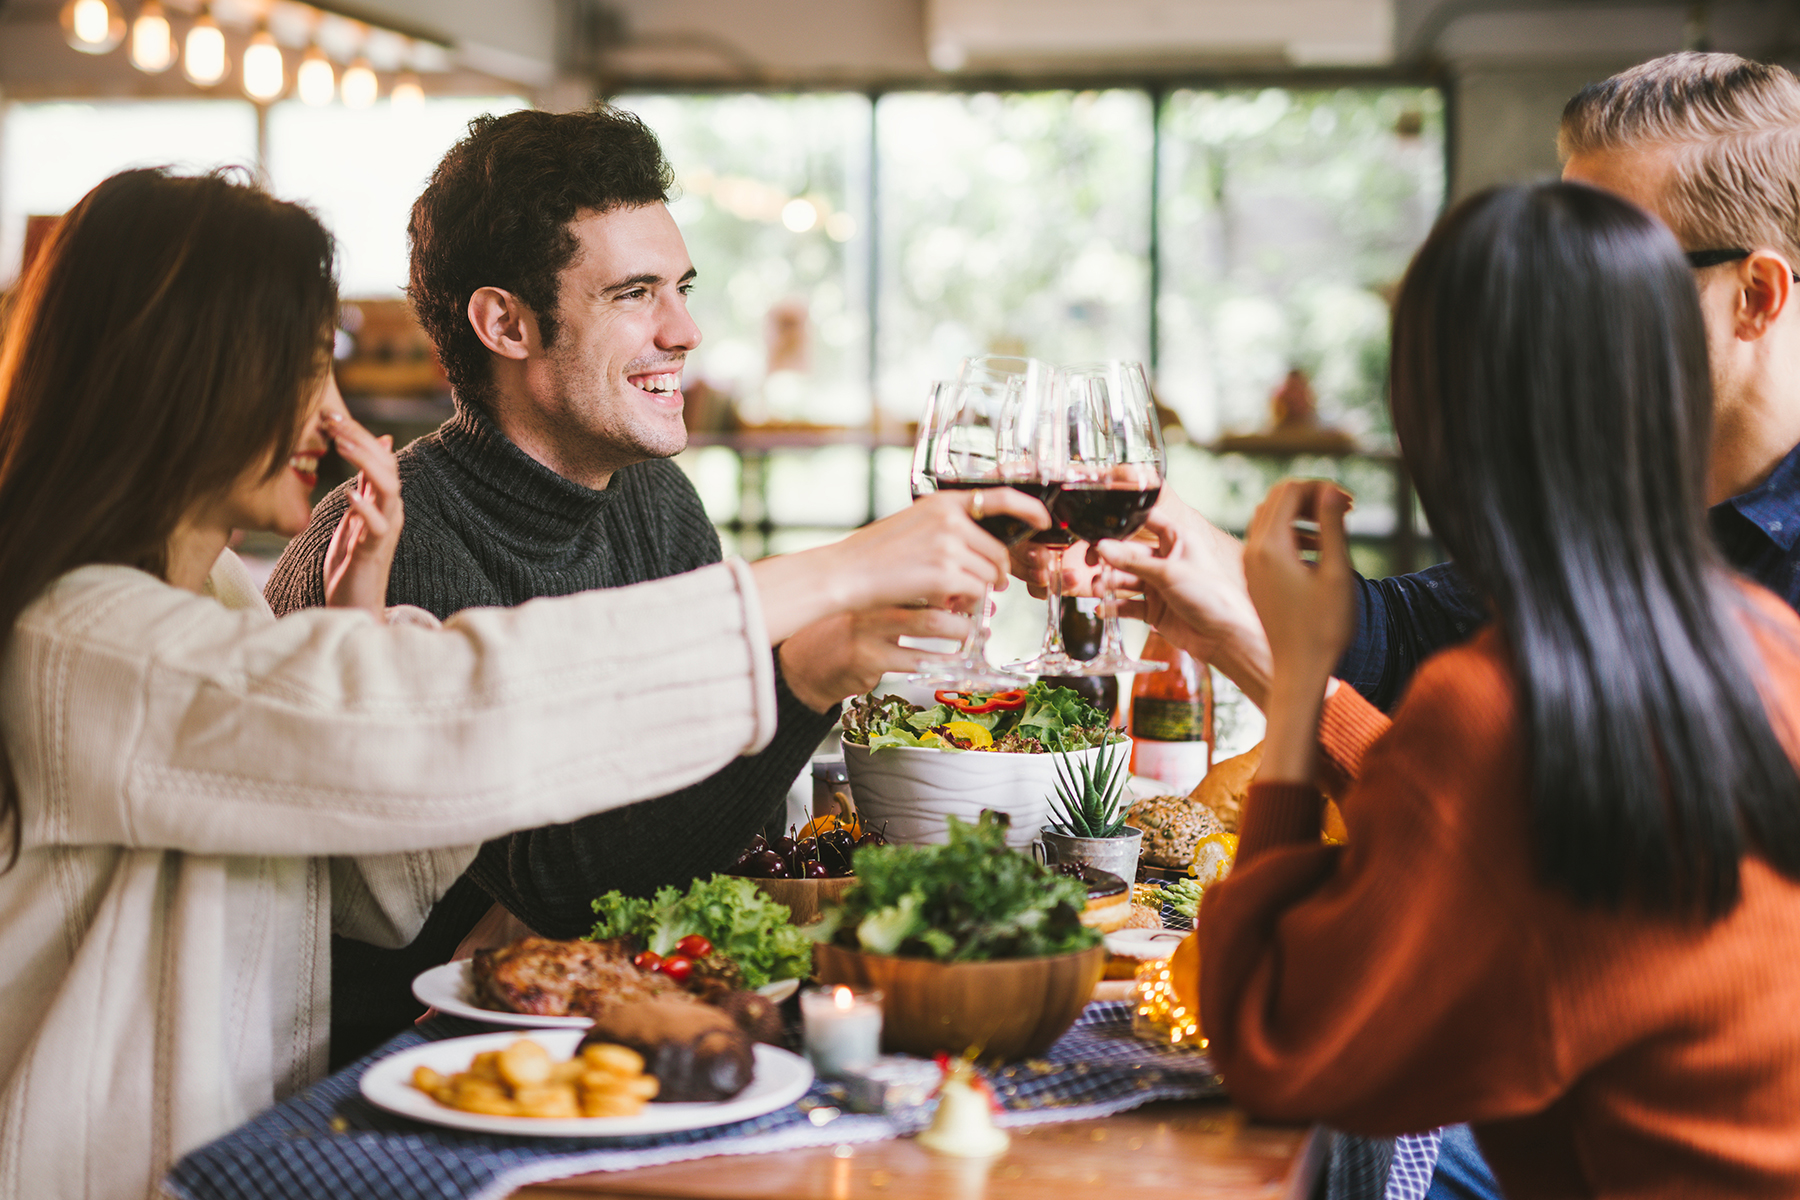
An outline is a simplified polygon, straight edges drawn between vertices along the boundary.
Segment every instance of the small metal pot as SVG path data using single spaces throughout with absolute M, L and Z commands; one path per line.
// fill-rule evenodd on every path
M 1045 826 L 1040 832 L 1040 842 L 1034 844 L 1034 851 L 1050 866 L 1068 863 L 1084 864 L 1117 875 L 1129 884 L 1136 880 L 1143 832 L 1135 827 L 1126 826 L 1123 834 L 1107 838 L 1090 838 L 1068 835 Z

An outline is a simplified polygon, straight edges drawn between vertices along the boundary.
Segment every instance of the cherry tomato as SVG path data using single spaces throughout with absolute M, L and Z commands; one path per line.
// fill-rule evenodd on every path
M 692 973 L 693 969 L 693 963 L 691 959 L 681 954 L 674 954 L 662 960 L 659 968 L 661 972 L 677 983 L 685 983 Z
M 684 937 L 678 941 L 675 948 L 677 953 L 693 959 L 707 958 L 713 951 L 713 946 L 707 938 L 698 934 L 692 934 Z
M 633 965 L 644 971 L 657 971 L 663 961 L 661 956 L 650 950 L 645 950 L 636 955 L 633 959 Z

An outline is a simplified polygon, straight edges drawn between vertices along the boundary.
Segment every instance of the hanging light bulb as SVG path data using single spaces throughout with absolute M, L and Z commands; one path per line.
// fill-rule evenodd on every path
M 377 99 L 379 87 L 378 79 L 367 58 L 359 55 L 344 72 L 341 82 L 341 96 L 346 107 L 353 109 L 368 109 Z
M 131 28 L 129 52 L 131 62 L 137 69 L 152 74 L 161 73 L 174 64 L 176 49 L 169 22 L 158 0 L 145 0 Z
M 203 87 L 215 86 L 224 77 L 228 69 L 225 43 L 222 32 L 207 8 L 201 13 L 186 35 L 183 58 L 183 72 L 190 82 Z
M 245 93 L 254 100 L 266 103 L 278 98 L 286 86 L 284 60 L 280 49 L 266 27 L 259 29 L 252 37 L 242 56 L 242 82 Z
M 59 20 L 68 44 L 80 52 L 103 55 L 118 46 L 127 34 L 123 12 L 115 0 L 67 0 L 60 10 Z
M 319 107 L 330 105 L 336 92 L 336 78 L 333 66 L 322 50 L 315 44 L 306 51 L 297 70 L 296 86 L 300 99 L 309 106 Z
M 409 71 L 402 73 L 397 79 L 390 94 L 390 101 L 396 108 L 420 108 L 424 102 L 424 94 L 421 81 L 416 73 Z

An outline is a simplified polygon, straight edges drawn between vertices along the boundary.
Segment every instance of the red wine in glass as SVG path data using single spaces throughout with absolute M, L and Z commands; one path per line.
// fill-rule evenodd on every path
M 1115 487 L 1103 482 L 1089 483 L 1063 483 L 1054 501 L 1053 518 L 1077 538 L 1091 543 L 1104 539 L 1124 539 L 1136 532 L 1145 522 L 1160 493 L 1160 485 L 1141 488 Z
M 1062 483 L 1051 481 L 1047 482 L 1025 482 L 1012 484 L 1016 489 L 1039 500 L 1049 512 L 1051 523 L 1047 528 L 1034 534 L 1030 540 L 1037 544 L 1058 547 L 1066 547 L 1079 540 L 1059 518 L 1055 505 L 1056 498 L 1062 487 Z
M 1010 547 L 1034 531 L 1024 519 L 1009 513 L 988 513 L 977 522 L 983 530 Z M 945 491 L 954 491 L 987 489 L 1002 486 L 1012 486 L 1027 494 L 1035 494 L 1036 484 L 1020 484 L 1000 483 L 993 480 L 968 480 L 946 479 L 939 477 L 935 480 L 938 488 Z

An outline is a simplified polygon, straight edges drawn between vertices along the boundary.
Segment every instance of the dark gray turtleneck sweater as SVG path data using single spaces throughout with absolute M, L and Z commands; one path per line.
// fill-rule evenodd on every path
M 673 463 L 657 459 L 619 470 L 601 492 L 563 478 L 517 449 L 478 410 L 461 405 L 449 423 L 399 452 L 405 521 L 390 579 L 389 604 L 415 604 L 442 618 L 469 607 L 517 605 L 533 598 L 640 583 L 720 561 L 720 543 L 692 485 Z M 439 901 L 421 934 L 404 950 L 386 950 L 342 938 L 333 939 L 332 1063 L 345 1063 L 402 1029 L 424 1011 L 410 994 L 410 982 L 421 970 L 445 962 L 494 899 L 547 937 L 576 937 L 592 927 L 591 899 L 612 888 L 639 896 L 722 869 L 779 808 L 787 790 L 837 716 L 815 714 L 788 691 L 778 672 L 779 724 L 771 746 L 682 791 L 565 825 L 520 832 L 487 844 L 461 880 Z M 276 614 L 324 604 L 322 567 L 329 540 L 347 506 L 341 487 L 321 501 L 307 530 L 291 542 L 265 588 Z M 630 738 L 632 729 L 595 730 L 595 737 Z

